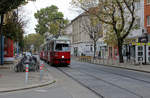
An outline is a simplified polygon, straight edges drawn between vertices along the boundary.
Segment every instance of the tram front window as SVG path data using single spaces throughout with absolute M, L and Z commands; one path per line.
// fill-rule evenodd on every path
M 69 48 L 69 44 L 56 44 L 55 50 L 58 51 L 69 51 L 70 49 Z

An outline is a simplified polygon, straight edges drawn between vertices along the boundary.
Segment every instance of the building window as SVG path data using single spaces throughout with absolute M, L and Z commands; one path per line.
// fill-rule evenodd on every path
M 136 20 L 138 28 L 139 27 L 140 27 L 140 18 Z
M 136 0 L 135 3 L 135 7 L 136 9 L 140 8 L 140 0 Z
M 150 0 L 147 0 L 147 4 L 150 4 Z
M 150 16 L 147 16 L 147 26 L 150 26 Z

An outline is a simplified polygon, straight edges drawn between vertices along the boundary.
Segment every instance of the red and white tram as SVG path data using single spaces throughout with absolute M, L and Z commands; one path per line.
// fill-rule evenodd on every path
M 60 37 L 56 39 L 52 39 L 48 41 L 47 42 L 43 47 L 44 47 L 44 57 L 41 56 L 43 55 L 40 55 L 40 58 L 45 60 L 47 62 L 51 64 L 52 65 L 69 65 L 70 63 L 70 56 L 71 58 L 70 53 L 70 40 L 62 38 L 63 37 Z M 40 54 L 43 54 L 42 53 L 43 51 L 42 50 Z
M 40 47 L 40 52 L 39 56 L 40 54 L 40 59 L 43 60 L 44 60 L 44 46 L 43 48 L 44 44 L 43 43 Z

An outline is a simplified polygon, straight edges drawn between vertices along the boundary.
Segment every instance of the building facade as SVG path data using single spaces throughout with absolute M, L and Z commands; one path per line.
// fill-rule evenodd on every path
M 67 36 L 70 40 L 71 44 L 70 45 L 71 51 L 71 55 L 73 55 L 73 49 L 72 42 L 73 44 L 72 37 L 72 24 L 70 23 L 65 27 L 63 32 L 65 36 Z
M 72 23 L 72 44 L 73 52 L 74 56 L 93 56 L 94 54 L 94 47 L 93 42 L 90 38 L 89 34 L 88 34 L 89 32 L 85 30 L 85 27 L 88 25 L 85 25 L 90 23 L 90 21 L 89 16 L 84 13 L 83 13 L 77 17 L 73 20 L 72 19 L 71 25 Z M 97 45 L 96 49 L 97 47 L 96 56 L 100 55 L 99 54 L 99 41 L 97 41 Z
M 145 27 L 147 32 L 150 34 L 150 0 L 144 0 L 144 27 Z

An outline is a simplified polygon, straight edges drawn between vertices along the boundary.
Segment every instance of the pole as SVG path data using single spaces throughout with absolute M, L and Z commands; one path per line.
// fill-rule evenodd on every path
M 146 54 L 147 54 L 146 51 L 146 43 L 145 43 L 144 47 L 145 51 L 144 49 L 145 55 L 145 65 L 147 63 L 146 58 L 147 57 Z
M 26 71 L 25 84 L 29 83 L 28 82 L 28 76 L 29 68 L 29 64 L 26 64 Z
M 3 21 L 4 15 L 2 14 L 0 18 L 0 64 L 3 65 L 4 63 L 4 38 L 2 30 Z
M 40 64 L 40 82 L 42 80 L 43 74 L 43 70 L 44 64 L 42 64 L 44 63 Z

